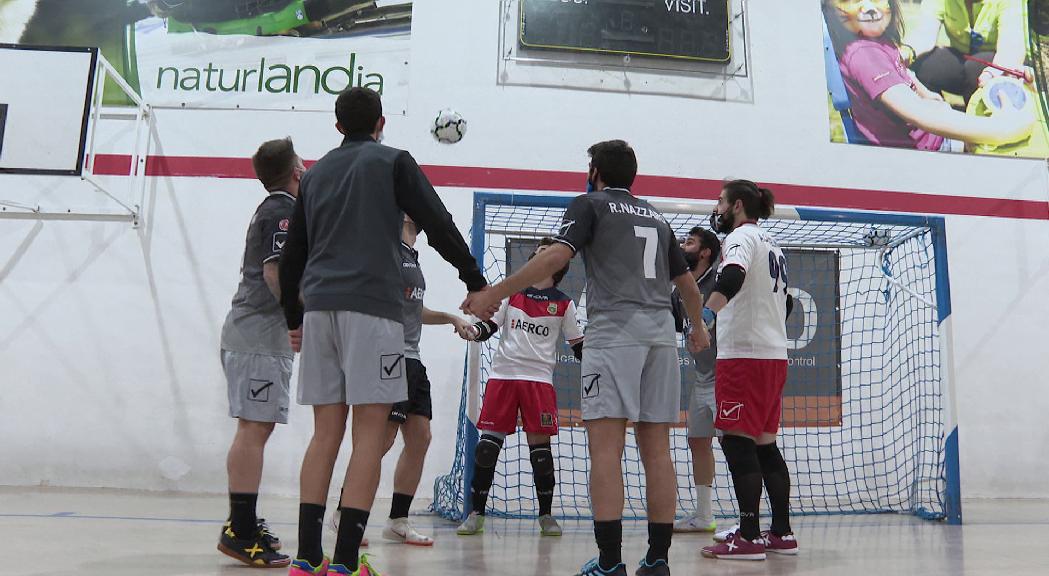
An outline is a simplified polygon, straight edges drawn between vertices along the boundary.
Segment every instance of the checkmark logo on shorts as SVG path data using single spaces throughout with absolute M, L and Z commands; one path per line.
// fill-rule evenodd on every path
M 582 376 L 582 397 L 585 399 L 598 397 L 600 390 L 600 380 L 601 374 L 589 374 Z
M 401 378 L 403 369 L 403 354 L 392 354 L 390 355 L 382 355 L 380 361 L 380 378 L 384 380 L 388 380 Z
M 742 402 L 722 401 L 719 406 L 719 418 L 723 420 L 734 421 L 739 421 L 744 404 Z
M 273 386 L 273 382 L 262 380 L 251 379 L 248 391 L 248 400 L 256 402 L 268 402 L 269 396 L 269 389 Z

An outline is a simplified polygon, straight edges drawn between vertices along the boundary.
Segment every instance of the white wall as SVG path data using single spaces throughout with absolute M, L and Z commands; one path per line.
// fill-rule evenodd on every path
M 224 457 L 234 425 L 226 416 L 225 388 L 218 360 L 219 330 L 236 284 L 246 224 L 263 193 L 255 181 L 231 179 L 155 178 L 149 182 L 146 225 L 140 231 L 123 224 L 0 221 L 0 463 L 0 484 L 102 486 L 222 492 L 225 485 Z M 787 2 L 752 2 L 749 14 L 754 81 L 754 104 L 496 86 L 497 3 L 491 0 L 416 2 L 408 118 L 391 118 L 386 142 L 412 150 L 422 164 L 578 171 L 582 185 L 588 144 L 617 136 L 634 144 L 644 174 L 713 179 L 735 176 L 770 182 L 875 190 L 1046 201 L 1047 181 L 1045 162 L 978 158 L 828 144 L 818 6 L 803 11 Z M 1049 371 L 1049 357 L 1040 344 L 1049 315 L 1049 225 L 1043 220 L 949 217 L 949 232 L 964 496 L 1049 497 L 1049 463 L 1042 457 L 1049 433 L 1042 420 L 1049 407 L 1042 380 Z M 262 140 L 292 134 L 303 157 L 316 158 L 339 142 L 328 114 L 177 111 L 157 111 L 157 154 L 246 158 Z M 451 466 L 464 349 L 457 341 L 427 327 L 422 349 L 434 386 L 434 442 L 419 496 L 428 495 L 433 478 Z M 309 412 L 293 407 L 290 426 L 280 428 L 269 449 L 264 491 L 296 494 L 298 468 L 311 426 Z M 83 205 L 96 197 L 77 183 L 37 178 L 0 177 L 0 198 L 54 206 Z M 452 310 L 463 296 L 454 274 L 429 248 L 422 249 L 430 307 Z M 470 120 L 470 133 L 459 146 L 438 146 L 426 132 L 434 111 L 447 105 L 459 109 Z M 465 234 L 469 227 L 471 189 L 439 190 Z M 105 145 L 124 153 L 125 129 L 111 122 L 102 127 Z M 391 491 L 392 457 L 380 490 Z

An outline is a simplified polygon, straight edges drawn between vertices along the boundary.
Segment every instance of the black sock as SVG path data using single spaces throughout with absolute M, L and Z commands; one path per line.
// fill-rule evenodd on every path
M 486 504 L 491 487 L 494 480 L 496 463 L 504 441 L 503 437 L 487 433 L 483 433 L 480 438 L 476 449 L 474 473 L 471 484 L 472 504 L 472 511 L 482 516 L 485 515 Z
M 491 486 L 494 480 L 495 469 L 476 466 L 475 468 L 471 486 L 472 500 L 472 511 L 480 515 L 485 515 L 486 506 L 487 500 Z
M 316 504 L 300 503 L 299 512 L 299 546 L 297 558 L 306 560 L 314 567 L 319 566 L 323 559 L 323 553 L 321 540 L 323 528 L 323 520 L 325 512 L 325 506 Z
M 753 541 L 760 536 L 759 514 L 762 489 L 762 477 L 761 468 L 757 455 L 755 441 L 740 436 L 728 435 L 720 442 L 732 477 L 735 492 L 740 511 L 740 533 L 743 538 Z
M 414 497 L 413 495 L 403 494 L 394 492 L 392 499 L 391 511 L 389 517 L 391 519 L 408 518 L 410 507 Z
M 360 544 L 371 512 L 352 508 L 340 508 L 340 520 L 335 552 L 331 561 L 335 564 L 342 564 L 354 572 L 358 566 Z
M 541 444 L 530 445 L 530 458 L 533 470 L 534 481 L 539 507 L 539 516 L 550 515 L 552 510 L 552 503 L 556 479 L 550 442 Z
M 651 566 L 660 560 L 668 563 L 668 553 L 672 541 L 673 527 L 673 523 L 654 523 L 650 522 L 648 526 L 649 539 L 648 537 L 649 549 L 646 556 L 646 563 Z
M 229 493 L 230 509 L 230 521 L 232 530 L 238 539 L 247 539 L 252 538 L 256 530 L 257 524 L 256 508 L 258 496 L 256 493 Z
M 595 538 L 599 549 L 599 564 L 602 569 L 609 570 L 622 563 L 622 519 L 607 521 L 594 521 Z
M 765 487 L 769 498 L 772 515 L 771 531 L 779 536 L 790 534 L 791 530 L 789 515 L 790 480 L 789 471 L 780 451 L 775 443 L 757 446 L 757 454 L 761 469 Z

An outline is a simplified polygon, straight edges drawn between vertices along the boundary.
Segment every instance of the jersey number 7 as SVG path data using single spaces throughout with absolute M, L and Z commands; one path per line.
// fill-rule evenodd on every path
M 645 279 L 653 279 L 657 278 L 656 271 L 656 252 L 658 245 L 658 231 L 655 227 L 634 226 L 635 236 L 644 240 L 645 244 L 644 249 L 643 262 Z

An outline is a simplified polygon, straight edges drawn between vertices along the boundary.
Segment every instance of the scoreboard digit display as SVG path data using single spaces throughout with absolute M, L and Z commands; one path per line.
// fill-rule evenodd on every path
M 731 58 L 729 0 L 520 0 L 520 45 L 530 48 L 634 55 L 711 62 L 727 63 Z

